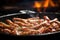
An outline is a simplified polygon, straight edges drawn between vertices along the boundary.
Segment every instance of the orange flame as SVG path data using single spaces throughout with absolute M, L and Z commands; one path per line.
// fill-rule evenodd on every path
M 39 12 L 41 7 L 41 2 L 37 1 L 36 2 L 35 0 L 34 5 L 33 7 L 37 9 Z
M 54 4 L 52 0 L 50 0 L 50 4 L 52 7 L 56 7 L 57 5 L 58 4 Z
M 49 7 L 49 6 L 52 7 L 56 7 L 58 5 L 56 4 L 51 0 L 46 0 L 42 2 L 36 1 L 35 0 L 33 7 L 37 9 L 37 11 L 40 11 L 41 8 L 44 8 L 45 9 Z
M 49 5 L 49 0 L 45 0 L 43 7 L 48 7 Z
M 37 1 L 35 1 L 34 7 L 36 8 L 40 8 L 41 7 L 41 3 Z
M 45 13 L 46 8 L 49 7 L 49 0 L 45 0 L 44 3 L 43 8 L 44 6 L 44 10 L 43 10 Z

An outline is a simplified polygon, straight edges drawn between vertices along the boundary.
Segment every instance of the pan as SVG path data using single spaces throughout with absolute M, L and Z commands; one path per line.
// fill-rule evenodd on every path
M 37 16 L 41 18 L 43 18 L 43 16 L 47 16 L 51 19 L 58 18 L 59 22 L 60 20 L 60 13 L 54 13 L 50 12 L 52 13 L 48 12 L 44 12 L 40 13 L 15 13 L 6 15 L 0 16 L 0 21 L 6 22 L 4 21 L 7 19 L 11 19 L 12 21 L 12 18 L 17 17 L 24 18 L 25 19 L 33 17 L 37 17 Z M 50 38 L 51 40 L 53 36 L 54 40 L 56 38 L 54 37 L 59 38 L 60 38 L 59 35 L 60 37 L 60 31 L 55 31 L 57 32 L 46 33 L 38 35 L 32 35 L 34 36 L 29 35 L 27 36 L 23 36 L 11 35 L 3 33 L 0 33 L 0 37 L 2 37 L 0 39 L 27 39 L 27 38 L 31 39 L 31 38 L 35 39 L 39 38 L 40 39 L 45 39 L 43 38 L 48 39 Z

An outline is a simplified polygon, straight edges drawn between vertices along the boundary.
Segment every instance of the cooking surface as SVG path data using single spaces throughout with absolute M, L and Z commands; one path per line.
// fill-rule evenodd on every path
M 32 14 L 31 12 L 30 14 L 19 14 L 19 13 L 16 13 L 16 14 L 4 15 L 4 16 L 0 16 L 1 19 L 1 21 L 5 22 L 6 19 L 10 19 L 15 17 L 20 17 L 20 18 L 30 18 L 30 17 L 36 17 L 36 13 Z M 45 13 L 44 14 L 43 13 L 41 14 L 39 13 L 39 15 L 37 15 L 37 16 L 39 16 L 41 19 L 43 16 L 48 16 L 50 19 L 58 18 L 58 20 L 60 20 L 60 18 L 59 18 L 60 14 L 58 13 L 57 14 L 55 13 L 56 14 L 52 13 L 52 14 Z M 54 14 L 54 15 L 53 14 Z
M 33 40 L 36 39 L 37 40 L 37 39 L 40 39 L 40 40 L 42 39 L 42 40 L 45 40 L 46 39 L 46 40 L 49 40 L 49 39 L 59 39 L 60 37 L 59 36 L 60 35 L 60 32 L 55 34 L 51 34 L 51 35 L 44 35 L 42 36 L 42 35 L 41 36 L 39 35 L 39 36 L 12 36 L 12 35 L 6 35 L 6 34 L 2 34 L 0 35 L 0 39 L 3 39 L 3 38 L 7 40 L 10 40 L 11 39 L 12 40 L 22 39 L 22 40 L 25 40 L 25 39 L 31 39 L 32 38 Z M 29 18 L 29 17 L 32 17 L 30 16 L 31 14 L 25 14 L 23 15 L 21 14 L 21 15 L 19 15 L 20 13 L 14 14 L 15 16 L 12 15 L 12 16 L 11 15 L 0 16 L 0 18 L 3 22 L 5 19 L 10 19 L 14 17 L 20 16 L 21 18 Z M 49 14 L 49 13 L 44 13 L 44 15 L 43 15 L 43 13 L 39 15 L 42 18 L 43 16 L 49 16 L 50 18 L 53 19 L 57 17 L 60 20 L 60 15 L 58 13 L 55 13 L 55 14 L 54 13 Z M 33 16 L 34 14 L 32 14 Z M 22 17 L 22 16 L 24 16 Z M 54 14 L 54 15 L 53 15 Z M 52 18 L 53 17 L 53 18 Z M 44 38 L 44 39 L 43 39 Z

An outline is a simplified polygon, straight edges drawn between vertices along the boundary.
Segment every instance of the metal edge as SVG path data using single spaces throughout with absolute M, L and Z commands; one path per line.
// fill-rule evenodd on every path
M 17 15 L 22 14 L 35 14 L 33 13 L 12 13 L 14 14 L 9 14 L 0 16 L 0 18 L 5 17 Z M 50 12 L 52 13 L 46 12 L 42 12 L 39 14 L 59 14 L 60 16 L 60 13 L 56 13 L 58 12 L 54 13 Z
M 9 14 L 0 16 L 0 18 L 11 16 L 18 15 L 22 13 L 15 13 L 13 14 Z

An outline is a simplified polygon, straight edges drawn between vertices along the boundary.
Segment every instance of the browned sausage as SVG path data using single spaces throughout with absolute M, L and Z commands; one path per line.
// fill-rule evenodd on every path
M 0 27 L 5 28 L 9 28 L 10 26 L 5 23 L 1 22 L 0 23 Z
M 28 23 L 26 19 L 17 18 L 13 18 L 13 21 L 19 21 L 24 23 Z
M 8 24 L 13 26 L 18 27 L 20 25 L 16 24 L 10 20 L 8 20 L 10 19 L 6 20 Z

